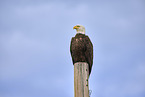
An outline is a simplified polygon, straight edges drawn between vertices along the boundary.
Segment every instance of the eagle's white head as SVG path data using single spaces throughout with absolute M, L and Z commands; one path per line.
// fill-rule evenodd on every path
M 72 28 L 75 29 L 76 29 L 77 33 L 85 34 L 85 27 L 81 25 L 77 25 Z

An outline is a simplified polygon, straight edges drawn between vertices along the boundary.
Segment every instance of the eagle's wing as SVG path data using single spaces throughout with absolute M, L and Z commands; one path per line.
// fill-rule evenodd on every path
M 88 36 L 85 37 L 86 45 L 86 52 L 85 53 L 86 59 L 89 65 L 89 75 L 90 75 L 93 63 L 93 45 L 91 41 Z
M 74 37 L 72 37 L 70 46 L 70 50 L 72 58 L 73 63 L 74 65 L 74 59 L 73 54 L 73 50 L 74 46 L 73 48 Z

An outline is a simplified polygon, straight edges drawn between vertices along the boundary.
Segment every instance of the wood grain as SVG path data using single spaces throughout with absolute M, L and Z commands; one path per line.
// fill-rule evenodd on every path
M 89 84 L 88 80 L 89 76 L 89 68 L 87 63 L 85 62 L 78 62 L 74 64 L 74 89 L 75 93 L 74 91 L 74 97 L 89 97 Z

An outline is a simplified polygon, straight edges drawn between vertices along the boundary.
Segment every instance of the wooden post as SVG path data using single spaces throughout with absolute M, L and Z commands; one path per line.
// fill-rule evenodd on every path
M 88 83 L 89 75 L 89 71 L 88 64 L 85 62 L 78 62 L 74 64 L 74 93 L 75 97 L 89 97 L 89 81 Z

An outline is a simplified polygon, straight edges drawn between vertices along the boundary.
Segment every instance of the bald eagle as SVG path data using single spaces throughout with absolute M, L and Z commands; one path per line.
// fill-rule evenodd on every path
M 73 36 L 71 40 L 70 50 L 72 58 L 73 64 L 77 63 L 78 62 L 84 62 L 88 63 L 89 67 L 89 75 L 90 75 L 92 67 L 93 61 L 93 45 L 91 41 L 87 35 L 85 35 L 85 27 L 81 25 L 77 25 L 73 27 L 74 30 L 75 28 L 77 32 L 74 38 Z

